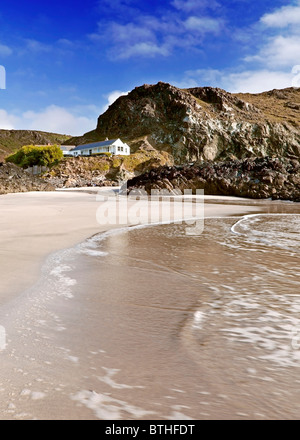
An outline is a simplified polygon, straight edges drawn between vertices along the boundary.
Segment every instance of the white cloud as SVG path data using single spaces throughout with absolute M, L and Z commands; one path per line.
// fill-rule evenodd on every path
M 2 109 L 0 109 L 0 129 L 8 129 L 6 130 L 14 129 L 18 122 L 18 118 L 16 116 L 8 114 L 6 110 Z
M 252 54 L 242 59 L 236 68 L 220 69 L 199 69 L 191 71 L 186 71 L 181 81 L 176 84 L 180 87 L 195 87 L 208 86 L 219 87 L 231 92 L 241 92 L 258 93 L 269 90 L 285 88 L 299 85 L 300 69 L 300 0 L 293 4 L 277 9 L 271 13 L 263 15 L 259 21 L 251 27 L 252 34 L 244 30 L 244 34 L 247 38 L 240 39 L 241 44 L 255 48 Z M 193 0 L 174 0 L 173 4 L 182 7 L 192 6 Z M 195 18 L 190 17 L 187 21 L 191 26 L 200 24 L 200 17 Z M 220 22 L 208 24 L 211 31 L 221 26 Z
M 271 13 L 263 15 L 259 21 L 251 27 L 251 35 L 248 28 L 248 33 L 244 30 L 243 39 L 240 39 L 240 43 L 245 47 L 249 46 L 253 49 L 252 54 L 244 57 L 236 68 L 216 70 L 218 69 L 200 69 L 186 72 L 182 80 L 179 84 L 183 87 L 191 87 L 207 85 L 219 87 L 231 92 L 244 92 L 257 93 L 269 90 L 291 87 L 299 83 L 299 75 L 294 68 L 299 67 L 300 61 L 300 0 L 299 0 L 292 5 L 286 6 L 275 10 Z
M 274 67 L 290 67 L 298 63 L 300 59 L 300 35 L 293 35 L 287 36 L 279 35 L 272 38 L 259 50 L 258 54 L 251 56 L 246 57 L 244 61 L 253 62 L 258 62 L 267 66 Z
M 298 0 L 295 4 L 282 7 L 262 16 L 259 22 L 261 33 L 257 48 L 256 53 L 245 57 L 245 61 L 250 62 L 258 63 L 268 69 L 291 69 L 294 65 L 299 64 L 300 58 L 300 0 Z
M 135 42 L 140 39 L 145 40 L 151 40 L 155 39 L 155 35 L 151 29 L 141 25 L 133 23 L 128 23 L 124 25 L 117 23 L 112 22 L 110 27 L 111 37 L 114 41 Z
M 73 41 L 63 38 L 57 40 L 50 43 L 45 43 L 35 39 L 27 39 L 29 38 L 23 40 L 23 44 L 18 49 L 17 54 L 23 56 L 34 56 L 51 55 L 56 54 L 54 55 L 64 56 L 72 54 L 78 49 L 81 48 L 77 41 Z
M 80 135 L 95 128 L 96 124 L 95 119 L 90 119 L 85 116 L 78 116 L 72 113 L 68 110 L 62 107 L 52 105 L 40 112 L 28 111 L 23 114 L 23 121 L 30 129 L 54 132 L 65 134 Z
M 203 86 L 221 87 L 220 83 L 222 76 L 222 72 L 218 70 L 212 69 L 198 69 L 194 70 L 190 70 L 185 72 L 183 78 L 178 82 L 172 82 L 177 87 L 182 88 L 205 87 Z
M 147 16 L 134 22 L 123 24 L 112 22 L 104 24 L 99 22 L 99 34 L 94 34 L 90 36 L 95 41 L 103 39 L 111 41 L 112 46 L 108 54 L 110 59 L 128 59 L 134 57 L 153 57 L 159 55 L 165 56 L 169 54 L 169 49 L 162 36 L 165 32 L 163 22 L 159 22 L 156 18 Z
M 5 66 L 0 65 L 0 89 L 5 89 L 6 87 L 6 71 L 4 67 Z
M 128 59 L 132 57 L 138 56 L 147 57 L 155 57 L 156 55 L 169 56 L 170 50 L 167 44 L 160 46 L 152 42 L 141 42 L 126 47 L 119 51 L 118 56 L 119 59 Z
M 278 89 L 292 87 L 295 76 L 297 72 L 274 71 L 265 69 L 257 70 L 246 70 L 242 72 L 236 72 L 228 70 L 198 69 L 199 70 L 185 72 L 184 78 L 179 83 L 175 84 L 179 87 L 186 88 L 209 86 L 222 88 L 229 92 L 234 93 L 242 92 L 247 93 L 259 93 L 277 88 Z
M 33 39 L 26 39 L 25 42 L 26 44 L 24 52 L 28 51 L 34 53 L 40 54 L 41 53 L 46 53 L 51 52 L 52 48 L 53 47 L 49 45 L 38 41 Z
M 188 47 L 191 48 L 198 48 L 204 44 L 203 40 L 206 35 L 219 33 L 224 24 L 224 20 L 216 15 L 210 16 L 204 13 L 202 6 L 198 12 L 195 7 L 196 3 L 191 1 L 187 3 L 181 1 L 174 2 L 174 6 L 176 10 L 172 10 L 158 18 L 153 14 L 144 15 L 138 14 L 130 21 L 121 23 L 116 21 L 106 22 L 102 21 L 98 23 L 98 33 L 89 36 L 95 41 L 111 42 L 108 54 L 111 59 L 127 59 L 135 57 L 144 57 L 149 58 L 157 56 L 161 56 L 165 57 L 171 55 L 176 48 Z
M 96 126 L 96 117 L 92 116 L 84 116 L 76 114 L 76 113 L 62 107 L 52 105 L 47 107 L 39 112 L 30 110 L 19 114 L 10 114 L 4 110 L 0 110 L 0 128 L 5 129 L 22 129 L 35 130 L 59 133 L 62 134 L 69 134 L 74 136 L 83 134 L 88 131 L 93 130 Z
M 205 33 L 209 32 L 214 33 L 219 32 L 222 24 L 220 20 L 213 19 L 209 17 L 202 17 L 190 16 L 185 22 L 184 20 L 184 25 L 188 30 L 192 31 L 196 31 L 200 33 Z
M 214 9 L 219 6 L 218 2 L 214 0 L 173 0 L 171 3 L 176 9 L 188 12 L 191 12 L 197 10 L 201 10 L 206 8 L 210 8 Z
M 60 38 L 62 39 L 57 40 L 57 44 L 58 44 L 65 47 L 70 48 L 72 48 L 74 46 L 74 42 L 70 40 L 65 38 Z
M 127 92 L 123 92 L 119 90 L 115 90 L 104 96 L 107 100 L 107 103 L 103 106 L 102 110 L 103 114 L 108 108 L 111 105 L 121 96 L 125 96 L 128 95 L 129 91 Z
M 13 52 L 11 48 L 6 45 L 0 44 L 0 56 L 8 56 L 12 54 L 12 52 Z
M 285 6 L 279 9 L 274 12 L 266 14 L 261 18 L 261 22 L 268 27 L 280 28 L 284 28 L 288 26 L 293 25 L 299 26 L 300 20 L 300 2 L 298 1 L 296 5 L 291 5 Z
M 241 73 L 232 73 L 223 79 L 224 84 L 227 88 L 227 90 L 233 93 L 243 92 L 254 93 L 258 93 L 274 89 L 281 89 L 293 86 L 292 85 L 293 78 L 293 74 L 281 71 L 258 70 L 256 71 L 245 71 Z

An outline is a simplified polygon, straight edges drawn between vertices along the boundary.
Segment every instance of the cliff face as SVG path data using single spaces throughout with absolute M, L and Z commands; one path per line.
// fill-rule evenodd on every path
M 164 82 L 153 85 L 146 85 L 136 88 L 126 96 L 121 97 L 99 118 L 96 130 L 90 132 L 79 138 L 71 138 L 68 142 L 73 144 L 120 137 L 130 145 L 133 151 L 137 150 L 143 142 L 147 142 L 156 149 L 170 152 L 177 164 L 208 160 L 227 160 L 269 156 L 299 158 L 300 154 L 300 89 L 293 88 L 273 91 L 255 95 L 247 94 L 231 94 L 221 89 L 208 87 L 181 90 Z

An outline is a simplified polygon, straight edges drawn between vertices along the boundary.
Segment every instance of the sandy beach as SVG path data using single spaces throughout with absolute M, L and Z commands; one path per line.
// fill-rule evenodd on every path
M 55 251 L 73 246 L 97 233 L 120 227 L 116 225 L 102 225 L 97 222 L 96 214 L 101 204 L 96 199 L 98 189 L 84 189 L 56 192 L 35 192 L 4 195 L 0 196 L 0 207 L 1 211 L 0 224 L 0 261 L 2 272 L 0 291 L 0 303 L 9 299 L 31 286 L 38 277 L 41 267 L 46 256 Z M 205 216 L 220 216 L 235 215 L 257 211 L 257 207 L 249 206 L 205 204 Z M 107 189 L 100 190 L 100 194 L 107 195 Z M 176 214 L 180 220 L 181 211 Z M 216 201 L 223 198 L 215 198 Z
M 154 333 L 140 329 L 144 318 L 139 311 L 142 299 L 135 298 L 137 285 L 143 286 L 145 302 L 149 294 L 149 278 L 141 261 L 137 259 L 132 268 L 120 268 L 120 283 L 115 269 L 104 258 L 101 269 L 106 275 L 99 287 L 97 279 L 86 278 L 90 268 L 83 263 L 76 267 L 76 282 L 67 272 L 71 270 L 63 258 L 69 258 L 68 250 L 96 234 L 118 228 L 120 226 L 98 224 L 96 215 L 101 204 L 94 191 L 67 191 L 44 193 L 11 194 L 0 197 L 1 214 L 0 243 L 1 284 L 0 289 L 0 325 L 7 330 L 6 347 L 0 352 L 1 362 L 0 382 L 2 391 L 0 402 L 0 419 L 105 419 L 124 418 L 136 419 L 160 417 L 159 413 L 143 408 L 143 378 L 151 379 L 151 367 L 156 370 L 155 361 L 168 347 L 169 342 L 160 336 L 164 330 L 165 315 L 156 323 L 157 315 L 173 307 L 176 313 L 169 321 L 172 336 L 175 327 L 180 329 L 183 318 L 189 314 L 191 296 L 194 286 L 187 292 L 187 302 L 172 299 L 155 314 L 149 321 Z M 248 214 L 278 209 L 271 203 L 251 201 L 243 199 L 208 197 L 204 205 L 205 217 L 239 217 Z M 185 290 L 185 279 L 172 272 L 175 278 L 166 279 L 162 272 L 153 272 L 153 285 L 158 296 L 161 289 Z M 182 399 L 182 409 L 174 404 L 170 412 L 159 402 L 169 419 L 182 418 L 189 405 L 186 394 Z M 191 383 L 182 365 L 183 386 L 193 389 L 193 373 L 196 378 L 199 372 L 195 366 L 188 365 L 191 377 Z M 60 283 L 64 282 L 64 290 L 52 283 L 47 285 L 45 274 L 48 270 Z M 112 242 L 113 249 L 120 251 L 125 247 L 122 235 Z M 178 364 L 180 351 L 171 347 L 171 355 L 174 365 Z M 131 385 L 118 381 L 116 377 L 121 368 Z M 160 368 L 162 376 L 167 380 L 169 366 L 162 361 Z M 190 410 L 191 418 L 202 417 L 197 407 Z M 135 379 L 132 375 L 132 365 L 140 365 Z M 173 210 L 173 219 L 180 220 L 182 212 Z M 159 396 L 160 378 L 156 388 L 153 382 L 153 389 Z M 209 368 L 207 364 L 201 372 L 208 377 Z M 223 418 L 229 418 L 233 414 L 220 411 Z M 131 349 L 124 351 L 124 341 L 128 341 Z M 145 357 L 139 357 L 138 351 L 145 349 Z M 125 391 L 129 404 L 121 397 Z M 97 255 L 97 251 L 90 250 L 90 256 Z M 212 412 L 210 418 L 217 417 L 218 412 Z M 152 249 L 150 240 L 146 248 Z M 138 250 L 131 257 L 137 258 Z M 99 385 L 104 387 L 102 391 L 98 391 Z M 74 293 L 69 292 L 74 285 Z M 101 299 L 97 293 L 101 289 Z M 148 371 L 144 370 L 147 361 Z M 105 195 L 105 188 L 100 195 Z

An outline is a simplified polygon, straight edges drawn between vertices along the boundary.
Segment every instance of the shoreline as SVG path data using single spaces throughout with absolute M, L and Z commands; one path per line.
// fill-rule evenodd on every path
M 110 417 L 109 406 L 121 401 L 96 392 L 105 385 L 109 394 L 111 388 L 130 390 L 130 385 L 117 384 L 113 378 L 124 364 L 130 365 L 134 352 L 140 348 L 130 318 L 132 312 L 139 320 L 143 316 L 140 310 L 153 310 L 142 302 L 134 303 L 131 310 L 131 289 L 137 287 L 139 278 L 145 288 L 150 284 L 144 277 L 151 268 L 147 267 L 145 272 L 134 269 L 133 278 L 129 276 L 128 283 L 111 295 L 111 283 L 119 284 L 114 267 L 107 265 L 106 257 L 100 259 L 106 278 L 93 285 L 93 278 L 87 278 L 92 265 L 98 264 L 91 245 L 90 263 L 86 267 L 78 265 L 74 273 L 76 280 L 72 276 L 72 256 L 77 245 L 92 244 L 92 236 L 107 232 L 117 246 L 122 246 L 122 242 L 126 243 L 126 236 L 115 237 L 109 233 L 114 229 L 126 232 L 131 228 L 118 225 L 98 225 L 95 214 L 100 205 L 94 194 L 56 193 L 30 193 L 4 196 L 0 201 L 2 211 L 0 235 L 0 262 L 4 268 L 0 293 L 0 325 L 7 327 L 7 348 L 1 351 L 2 371 L 0 377 L 3 387 L 2 399 L 0 403 L 0 419 L 30 418 L 49 419 L 93 419 Z M 268 203 L 264 206 L 222 204 L 222 198 L 219 205 L 205 203 L 205 218 L 239 218 L 250 214 L 289 209 L 290 205 Z M 130 355 L 116 353 L 117 364 L 111 362 L 110 353 L 117 349 L 114 339 L 120 337 L 128 345 L 133 349 Z M 93 405 L 97 405 L 97 399 L 108 399 L 108 413 L 91 411 Z M 175 322 L 181 322 L 186 313 L 174 297 Z M 163 274 L 153 279 L 157 294 L 167 284 Z M 176 292 L 180 283 L 184 291 L 185 279 L 175 275 L 175 279 L 170 280 Z M 168 312 L 168 308 L 160 310 L 154 307 L 154 317 Z M 140 390 L 140 398 L 143 398 L 143 387 L 132 386 L 133 390 Z M 139 410 L 132 407 L 132 413 L 136 419 Z M 63 290 L 56 293 L 56 280 Z M 129 315 L 125 326 L 127 312 L 124 316 L 124 306 Z M 98 288 L 102 296 L 97 297 Z M 123 277 L 128 272 L 124 268 Z M 107 371 L 107 376 L 99 377 Z M 96 390 L 94 394 L 87 390 Z M 141 225 L 153 227 L 157 225 Z
M 1 195 L 0 200 L 1 217 L 0 222 L 0 262 L 2 269 L 2 277 L 0 289 L 0 305 L 32 286 L 39 277 L 43 264 L 47 257 L 53 253 L 77 245 L 96 234 L 120 227 L 120 225 L 102 225 L 97 222 L 96 214 L 99 207 L 98 194 L 105 196 L 112 190 L 116 191 L 116 187 L 90 188 L 80 188 L 51 192 L 38 192 L 16 193 Z M 224 196 L 208 196 L 202 196 L 204 203 L 204 217 L 228 217 L 249 214 L 262 211 L 268 206 L 271 211 L 278 206 L 289 209 L 294 203 L 255 199 L 256 200 Z M 174 208 L 173 215 L 180 221 L 181 213 Z M 195 197 L 187 195 L 191 202 L 195 202 Z M 169 223 L 173 223 L 175 219 L 171 219 Z
M 101 225 L 97 223 L 96 214 L 100 203 L 95 199 L 99 189 L 95 190 L 91 193 L 78 190 L 76 191 L 35 192 L 6 194 L 0 197 L 1 218 L 0 223 L 0 262 L 2 269 L 2 277 L 0 291 L 0 305 L 11 297 L 11 295 L 16 295 L 31 286 L 38 277 L 44 260 L 52 253 L 78 244 L 92 236 L 110 229 L 118 227 L 118 225 Z M 224 205 L 223 210 L 214 205 L 205 204 L 205 215 L 214 213 L 223 215 L 248 213 L 258 208 L 252 207 L 250 202 L 248 210 L 246 206 L 236 206 Z M 108 188 L 104 188 L 99 194 L 106 194 Z

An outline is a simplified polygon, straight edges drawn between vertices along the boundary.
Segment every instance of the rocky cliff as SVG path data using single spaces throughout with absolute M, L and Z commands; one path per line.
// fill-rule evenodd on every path
M 219 88 L 202 87 L 183 90 L 161 82 L 155 85 L 145 85 L 136 88 L 126 96 L 120 97 L 98 120 L 97 128 L 81 137 L 69 139 L 68 144 L 77 144 L 112 138 L 121 138 L 131 146 L 132 151 L 136 151 L 145 141 L 156 149 L 166 151 L 172 155 L 177 164 L 209 160 L 231 160 L 255 157 L 277 157 L 300 158 L 300 89 L 292 88 L 272 91 L 254 95 L 248 94 L 231 94 Z
M 166 190 L 168 194 L 183 194 L 185 190 L 192 190 L 194 194 L 197 189 L 203 189 L 205 194 L 216 195 L 237 196 L 241 197 L 263 199 L 270 198 L 274 200 L 280 199 L 300 202 L 300 165 L 298 160 L 290 159 L 257 158 L 219 162 L 204 162 L 198 165 L 188 166 L 163 167 L 148 172 L 132 179 L 127 182 L 127 194 L 134 190 L 139 192 L 141 190 L 151 194 L 153 190 L 158 191 Z
M 39 178 L 31 176 L 20 168 L 15 165 L 7 163 L 0 163 L 0 194 L 14 193 L 18 192 L 39 191 L 50 191 L 55 189 L 52 185 Z

